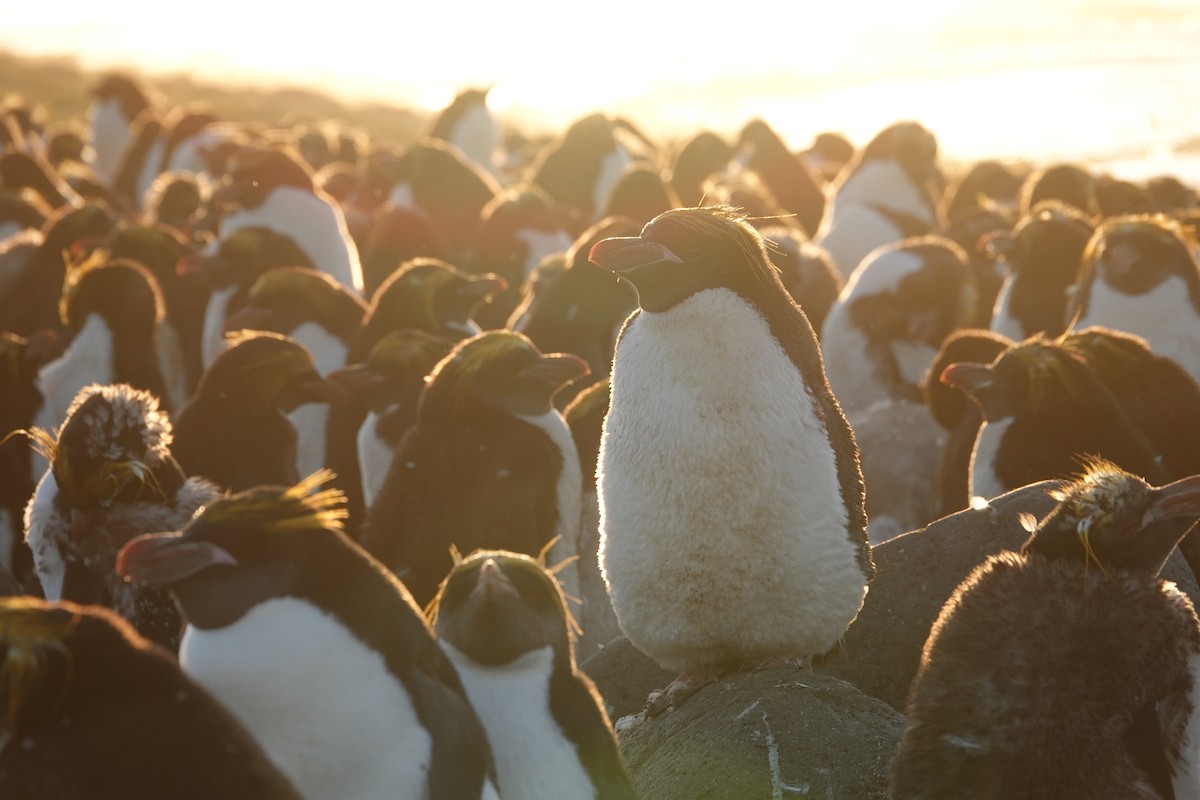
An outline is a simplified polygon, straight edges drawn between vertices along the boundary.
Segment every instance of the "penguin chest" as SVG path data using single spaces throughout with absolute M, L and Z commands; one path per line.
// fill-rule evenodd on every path
M 380 421 L 385 416 L 372 411 L 367 416 L 357 433 L 357 448 L 365 505 L 369 508 L 380 491 L 392 462 L 396 448 L 381 438 L 379 430 Z
M 991 499 L 1005 493 L 1014 487 L 1007 487 L 997 473 L 998 460 L 1005 433 L 1014 421 L 1011 417 L 994 422 L 985 422 L 977 434 L 971 457 L 968 490 L 970 496 Z
M 129 122 L 125 117 L 119 101 L 114 98 L 93 104 L 89 110 L 90 140 L 94 156 L 92 164 L 98 176 L 110 183 L 115 176 L 119 158 L 129 134 Z
M 550 646 L 527 653 L 509 664 L 498 667 L 480 666 L 444 641 L 441 645 L 454 664 L 473 707 L 484 727 L 493 753 L 500 789 L 504 797 L 525 800 L 579 800 L 596 797 L 596 789 L 581 764 L 576 744 L 566 738 L 561 727 L 550 712 L 549 691 L 554 655 Z
M 665 314 L 640 314 L 626 327 L 613 363 L 611 408 L 603 427 L 598 482 L 601 506 L 601 562 L 619 620 L 631 639 L 668 666 L 691 663 L 699 650 L 717 646 L 741 652 L 822 652 L 833 644 L 856 614 L 865 591 L 865 578 L 855 560 L 833 447 L 802 376 L 756 309 L 727 289 L 701 291 Z
M 1106 326 L 1138 335 L 1145 339 L 1154 352 L 1172 359 L 1182 366 L 1194 379 L 1200 381 L 1200 316 L 1191 302 L 1187 285 L 1179 276 L 1172 276 L 1149 291 L 1139 295 L 1130 295 L 1113 289 L 1104 280 L 1097 278 L 1092 285 L 1086 314 L 1082 315 L 1074 328 L 1081 329 L 1093 325 Z
M 225 287 L 213 290 L 206 305 L 204 319 L 202 338 L 202 359 L 205 367 L 209 366 L 225 348 L 224 331 L 224 322 L 228 314 L 228 307 L 234 295 L 239 289 L 235 284 Z
M 112 383 L 114 375 L 113 358 L 114 350 L 112 333 L 102 316 L 91 314 L 64 354 L 41 369 L 36 380 L 44 401 L 35 418 L 34 425 L 48 431 L 55 431 L 64 421 L 70 406 L 79 390 L 94 383 L 105 385 Z M 30 459 L 33 480 L 37 480 L 48 466 L 46 459 L 34 451 Z
M 285 596 L 260 603 L 231 626 L 206 631 L 188 625 L 180 649 L 180 663 L 186 673 L 215 695 L 245 725 L 305 798 L 371 799 L 385 797 L 426 797 L 433 739 L 420 722 L 405 686 L 387 669 L 383 656 L 360 641 L 333 615 L 303 600 Z
M 305 403 L 287 415 L 297 431 L 297 469 L 301 476 L 309 475 L 326 465 L 326 434 L 330 410 L 327 403 Z M 306 347 L 312 355 L 318 373 L 324 375 L 344 366 L 347 348 L 342 341 L 316 322 L 303 322 L 287 334 Z
M 61 549 L 64 545 L 63 540 L 70 528 L 70 514 L 64 503 L 55 502 L 58 492 L 58 487 L 52 472 L 47 469 L 43 474 L 25 511 L 24 522 L 26 541 L 32 552 L 35 570 L 46 599 L 51 602 L 61 599 L 65 575 L 65 562 Z

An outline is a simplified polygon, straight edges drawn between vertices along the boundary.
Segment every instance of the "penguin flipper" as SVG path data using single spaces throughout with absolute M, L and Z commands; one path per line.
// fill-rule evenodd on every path
M 559 666 L 553 673 L 550 690 L 550 712 L 563 730 L 565 737 L 576 745 L 580 762 L 595 787 L 597 800 L 636 800 L 637 796 L 630 777 L 626 771 L 616 738 L 594 686 L 581 673 L 574 673 Z
M 1132 758 L 1164 800 L 1175 800 L 1172 778 L 1172 768 L 1166 751 L 1162 729 L 1155 702 L 1145 704 L 1134 713 L 1130 726 L 1123 737 Z
M 485 731 L 469 703 L 450 662 L 443 657 L 444 665 L 451 672 L 449 676 L 417 671 L 414 675 L 414 703 L 419 719 L 431 736 L 432 746 L 428 777 L 428 800 L 458 800 L 482 797 L 488 780 L 494 781 L 493 762 Z

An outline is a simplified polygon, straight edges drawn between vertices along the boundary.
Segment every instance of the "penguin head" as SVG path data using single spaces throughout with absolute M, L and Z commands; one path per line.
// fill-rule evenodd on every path
M 0 597 L 0 727 L 0 754 L 57 711 L 69 690 L 72 662 L 68 643 L 83 621 L 82 609 L 70 603 L 53 605 L 32 597 Z M 94 615 L 116 617 L 98 608 Z
M 411 391 L 419 392 L 423 385 L 424 378 L 453 347 L 452 341 L 421 330 L 403 329 L 388 333 L 373 346 L 364 363 L 348 366 L 329 375 L 329 379 L 338 382 L 350 393 L 364 397 L 371 411 L 381 414 Z
M 1082 259 L 1081 283 L 1087 284 L 1098 278 L 1117 291 L 1131 295 L 1142 295 L 1173 275 L 1183 276 L 1191 287 L 1200 282 L 1200 269 L 1194 255 L 1196 240 L 1176 221 L 1161 215 L 1120 216 L 1107 221 L 1096 230 L 1088 243 Z
M 176 278 L 175 268 L 178 262 L 191 252 L 188 243 L 176 229 L 162 224 L 143 224 L 128 222 L 118 226 L 107 239 L 104 245 L 113 259 L 129 259 L 146 267 L 161 285 Z
M 344 540 L 340 531 L 346 514 L 341 490 L 319 488 L 333 476 L 329 471 L 321 471 L 291 487 L 257 487 L 216 501 L 201 509 L 180 531 L 145 534 L 129 541 L 119 552 L 115 571 L 127 581 L 170 589 L 188 623 L 201 628 L 218 628 L 230 625 L 263 600 L 301 593 L 305 578 L 320 574 L 330 546 L 336 547 Z
M 1044 272 L 1059 277 L 1059 282 L 1072 282 L 1078 270 L 1080 258 L 1093 232 L 1093 225 L 1085 215 L 1073 207 L 1058 201 L 1044 201 L 1020 219 L 1011 234 L 999 234 L 990 238 L 987 246 L 994 257 L 1003 257 L 1014 272 L 1031 274 Z
M 111 507 L 115 502 L 168 501 L 183 483 L 184 475 L 169 453 L 173 434 L 170 421 L 153 394 L 121 384 L 103 386 L 95 385 L 84 387 L 75 397 L 55 438 L 46 432 L 34 433 L 35 443 L 47 458 L 61 497 L 71 508 L 84 511 Z
M 948 366 L 955 363 L 966 363 L 989 364 L 1003 352 L 1015 343 L 1000 334 L 984 329 L 963 329 L 952 333 L 943 341 L 922 382 L 922 389 L 926 403 L 935 419 L 944 429 L 951 430 L 958 424 L 970 402 L 964 395 L 965 391 L 940 378 Z
M 7 332 L 0 332 L 0 386 L 10 390 L 20 386 L 32 386 L 41 367 L 61 354 L 61 344 L 56 333 L 48 329 L 43 329 L 27 337 Z
M 895 123 L 883 129 L 864 146 L 849 164 L 846 171 L 854 169 L 859 164 L 874 160 L 889 160 L 898 163 L 915 186 L 921 187 L 930 193 L 930 199 L 941 194 L 935 191 L 942 178 L 938 164 L 938 143 L 934 134 L 914 120 Z
M 507 551 L 478 551 L 454 567 L 442 584 L 432 606 L 436 635 L 478 664 L 495 667 L 508 664 L 526 653 L 549 646 L 569 659 L 571 653 L 570 620 L 562 590 L 553 575 L 536 560 L 525 555 Z
M 364 326 L 390 329 L 415 328 L 456 340 L 477 334 L 480 329 L 471 317 L 479 306 L 508 285 L 503 278 L 493 274 L 474 275 L 463 272 L 447 262 L 431 258 L 418 258 L 401 265 L 375 292 Z
M 1020 194 L 1020 208 L 1022 213 L 1030 213 L 1040 203 L 1046 201 L 1057 201 L 1075 209 L 1090 219 L 1096 219 L 1101 215 L 1096 190 L 1096 180 L 1090 172 L 1081 166 L 1070 164 L 1054 164 L 1031 173 L 1026 179 Z
M 1191 476 L 1160 487 L 1153 487 L 1142 479 L 1108 462 L 1097 460 L 1079 477 L 1052 493 L 1058 504 L 1039 525 L 1027 515 L 1021 521 L 1032 534 L 1021 550 L 1024 555 L 1038 555 L 1051 559 L 1067 559 L 1094 564 L 1104 571 L 1119 569 L 1157 575 L 1173 549 L 1200 517 L 1200 476 Z
M 233 285 L 248 287 L 260 276 L 271 268 L 294 266 L 313 267 L 312 261 L 299 247 L 292 238 L 263 227 L 249 227 L 240 229 L 220 240 L 216 254 L 185 256 L 176 267 L 181 275 L 193 275 L 215 288 Z
M 566 384 L 589 373 L 588 365 L 579 357 L 563 353 L 541 354 L 528 338 L 518 333 L 500 330 L 483 333 L 459 343 L 431 372 L 419 402 L 419 418 L 425 421 L 439 417 L 460 418 L 483 408 L 524 416 L 537 416 L 550 412 L 553 395 Z
M 209 201 L 210 191 L 209 182 L 197 174 L 182 172 L 164 172 L 155 179 L 147 190 L 144 202 L 147 218 L 155 222 L 164 224 L 182 232 L 189 232 L 202 216 L 204 205 Z
M 104 74 L 90 89 L 90 93 L 97 102 L 105 102 L 114 101 L 119 105 L 126 120 L 131 121 L 144 110 L 152 105 L 149 91 L 131 75 L 119 72 Z
M 336 334 L 347 334 L 352 330 L 356 330 L 365 312 L 365 306 L 359 298 L 326 273 L 304 267 L 281 267 L 267 270 L 251 286 L 244 307 L 225 320 L 225 331 L 234 331 L 244 329 L 271 330 L 282 333 L 292 330 L 304 322 L 311 321 Z
M 226 337 L 230 345 L 216 357 L 201 377 L 196 393 L 197 397 L 231 403 L 248 413 L 259 413 L 272 409 L 289 412 L 300 405 L 312 402 L 339 402 L 345 399 L 345 392 L 339 385 L 321 378 L 307 349 L 289 337 L 266 332 L 243 332 Z
M 91 200 L 78 207 L 68 206 L 61 207 L 48 216 L 41 230 L 43 237 L 42 251 L 58 254 L 75 249 L 76 243 L 105 236 L 113 229 L 117 218 L 105 202 Z
M 1082 403 L 1091 391 L 1104 391 L 1099 379 L 1083 357 L 1059 345 L 1036 337 L 1019 345 L 1008 348 L 990 364 L 960 362 L 944 367 L 939 380 L 969 395 L 979 407 L 985 420 L 993 422 L 1012 417 L 1024 409 L 1042 409 L 1065 398 Z
M 148 338 L 154 336 L 155 326 L 163 320 L 165 312 L 159 286 L 152 274 L 140 264 L 127 259 L 109 260 L 107 250 L 98 250 L 78 261 L 68 261 L 60 307 L 60 318 L 72 333 L 79 333 L 90 314 L 101 316 L 112 331 L 122 330 Z
M 230 209 L 259 207 L 276 188 L 288 186 L 314 191 L 313 174 L 299 155 L 282 148 L 248 148 L 230 158 L 225 184 L 214 194 L 214 201 L 218 207 Z
M 755 284 L 783 290 L 762 238 L 739 211 L 729 206 L 711 206 L 699 208 L 674 209 L 660 215 L 646 225 L 639 236 L 610 238 L 599 242 L 590 249 L 589 260 L 628 281 L 637 289 L 641 308 L 648 312 L 665 312 L 700 291 L 712 288 L 729 288 L 747 297 L 761 291 Z

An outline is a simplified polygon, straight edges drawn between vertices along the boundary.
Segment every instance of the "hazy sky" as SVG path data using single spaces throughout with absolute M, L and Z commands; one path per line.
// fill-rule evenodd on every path
M 25 53 L 74 54 L 87 66 L 125 65 L 163 72 L 186 70 L 196 79 L 246 79 L 318 86 L 352 99 L 370 97 L 439 108 L 461 87 L 495 84 L 490 100 L 497 111 L 512 107 L 556 126 L 593 110 L 622 110 L 652 129 L 736 129 L 748 115 L 762 115 L 801 138 L 823 128 L 841 128 L 860 140 L 899 117 L 930 119 L 951 150 L 968 139 L 979 149 L 1046 147 L 1054 144 L 1032 136 L 1020 114 L 1055 132 L 1076 128 L 1097 137 L 1093 150 L 1152 136 L 1164 126 L 1185 137 L 1198 80 L 1176 64 L 1200 65 L 1200 0 L 776 0 L 718 5 L 624 0 L 587 4 L 546 0 L 413 4 L 334 0 L 321 5 L 215 0 L 183 6 L 133 0 L 57 0 L 52 4 L 29 1 L 7 4 L 0 16 L 0 47 Z M 1127 112 L 1104 117 L 1109 99 Z

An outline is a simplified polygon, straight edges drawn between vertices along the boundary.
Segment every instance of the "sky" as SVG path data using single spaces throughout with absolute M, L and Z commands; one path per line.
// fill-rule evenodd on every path
M 1200 0 L 765 0 L 717 5 L 621 0 L 585 5 L 554 0 L 507 0 L 503 3 L 383 4 L 361 0 L 330 0 L 322 5 L 210 0 L 187 9 L 137 0 L 58 0 L 52 5 L 26 1 L 4 9 L 0 48 L 28 54 L 74 55 L 87 67 L 132 66 L 157 72 L 187 71 L 195 78 L 315 86 L 351 99 L 382 99 L 436 110 L 462 87 L 492 85 L 492 108 L 553 128 L 596 109 L 626 114 L 658 136 L 677 136 L 700 127 L 733 132 L 752 116 L 764 116 L 798 147 L 819 130 L 841 129 L 860 142 L 896 119 L 918 118 L 938 133 L 947 150 L 973 155 L 1052 154 L 1079 146 L 1092 153 L 1126 148 L 1148 152 L 1200 133 L 1191 109 L 1200 107 Z

